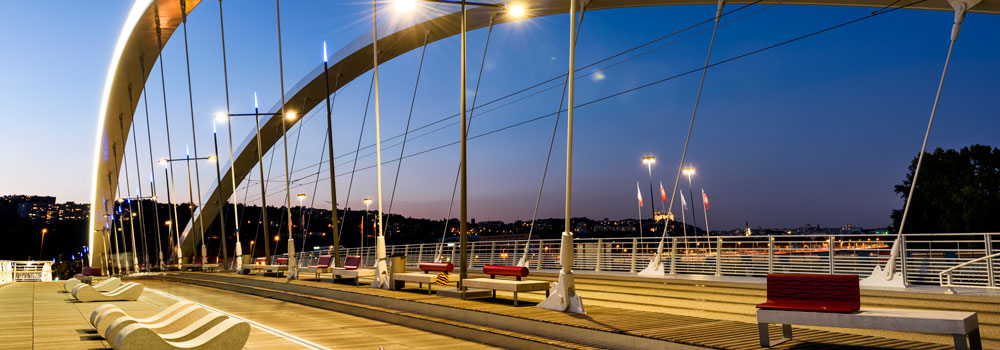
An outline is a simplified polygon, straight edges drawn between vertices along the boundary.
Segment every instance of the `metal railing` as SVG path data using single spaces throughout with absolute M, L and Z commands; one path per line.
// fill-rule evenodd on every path
M 940 286 L 947 287 L 949 293 L 954 293 L 954 287 L 967 287 L 990 288 L 996 288 L 996 282 L 993 273 L 995 266 L 993 266 L 993 258 L 1000 256 L 1000 253 L 996 253 L 974 259 L 946 269 L 938 274 Z M 956 270 L 964 268 L 977 269 L 982 270 L 985 265 L 988 280 L 986 285 L 970 284 L 961 283 L 966 281 L 960 280 L 957 285 L 954 276 Z
M 11 282 L 32 281 L 44 281 L 42 282 L 52 281 L 52 276 L 51 261 L 16 261 L 0 260 L 0 284 Z
M 672 237 L 667 239 L 661 260 L 667 273 L 754 277 L 764 277 L 769 273 L 857 274 L 864 277 L 869 275 L 876 266 L 887 262 L 895 235 L 844 234 L 837 235 L 710 236 Z M 902 242 L 902 258 L 897 260 L 897 268 L 911 284 L 941 284 L 941 273 L 947 271 L 951 285 L 966 287 L 996 287 L 994 259 L 982 260 L 994 253 L 993 238 L 1000 233 L 970 233 L 966 234 L 907 234 Z M 590 270 L 600 272 L 636 272 L 643 269 L 655 255 L 659 237 L 634 238 L 619 237 L 615 238 L 578 238 L 574 240 L 575 257 L 574 270 Z M 490 264 L 514 266 L 525 252 L 525 240 L 507 241 L 477 241 L 469 243 L 470 268 L 478 268 Z M 441 261 L 457 261 L 459 256 L 458 242 L 398 245 L 386 246 L 388 255 L 404 254 L 408 266 L 414 267 L 421 261 L 434 261 L 439 251 Z M 531 240 L 528 246 L 527 263 L 531 269 L 559 269 L 559 239 Z M 360 255 L 364 264 L 370 266 L 375 262 L 374 247 L 356 248 L 342 248 L 342 256 Z M 298 261 L 301 266 L 313 265 L 320 255 L 332 254 L 332 246 L 323 249 L 301 252 Z

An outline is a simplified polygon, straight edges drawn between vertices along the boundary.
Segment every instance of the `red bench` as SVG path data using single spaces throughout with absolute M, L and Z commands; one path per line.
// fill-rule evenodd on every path
M 338 267 L 332 268 L 332 273 L 334 278 L 341 276 L 353 277 L 356 285 L 359 284 L 360 277 L 369 277 L 375 275 L 375 269 L 369 269 L 361 268 L 362 261 L 361 260 L 361 256 L 346 256 L 344 262 L 343 267 Z
M 495 278 L 496 275 L 516 277 L 516 280 L 520 281 L 522 277 L 527 277 L 529 273 L 528 267 L 516 266 L 488 265 L 485 265 L 483 269 L 483 273 L 490 275 L 490 278 Z
M 463 287 L 471 288 L 488 289 L 493 291 L 492 295 L 495 299 L 497 290 L 513 292 L 514 300 L 514 306 L 518 305 L 518 292 L 545 291 L 547 297 L 549 293 L 550 282 L 546 281 L 539 281 L 521 280 L 529 275 L 529 269 L 526 267 L 516 266 L 486 265 L 483 269 L 484 274 L 490 275 L 490 278 L 475 278 L 462 280 Z M 496 276 L 504 276 L 515 277 L 515 280 L 505 279 L 497 279 Z
M 315 265 L 310 265 L 306 267 L 298 268 L 299 276 L 310 273 L 314 274 L 316 280 L 320 280 L 320 274 L 323 273 L 330 272 L 330 266 L 333 260 L 331 255 L 321 255 Z
M 413 282 L 418 282 L 419 288 L 423 289 L 423 283 L 428 285 L 427 293 L 432 294 L 432 287 L 436 280 L 439 272 L 452 272 L 454 269 L 454 265 L 449 262 L 420 262 L 417 267 L 423 272 L 404 272 L 391 274 L 392 281 Z
M 767 279 L 767 299 L 765 303 L 755 306 L 760 309 L 802 311 L 849 313 L 860 310 L 860 292 L 858 275 L 784 274 L 768 274 Z
M 757 317 L 760 346 L 769 347 L 792 339 L 791 324 L 802 325 L 926 333 L 949 334 L 953 336 L 956 349 L 967 349 L 966 336 L 973 349 L 981 349 L 977 314 L 973 312 L 963 312 L 928 310 L 877 309 L 869 308 L 861 311 L 859 280 L 858 275 L 780 274 L 768 274 L 767 279 L 767 302 L 757 305 Z M 771 344 L 768 332 L 768 324 L 781 324 L 783 339 Z

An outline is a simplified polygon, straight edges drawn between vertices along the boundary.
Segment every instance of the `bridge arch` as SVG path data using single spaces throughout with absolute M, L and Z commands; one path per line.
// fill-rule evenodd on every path
M 136 0 L 128 16 L 113 53 L 103 95 L 95 144 L 91 202 L 89 242 L 91 264 L 95 266 L 106 260 L 100 232 L 105 228 L 106 216 L 110 214 L 124 151 L 115 155 L 114 149 L 121 149 L 127 142 L 128 132 L 121 139 L 117 117 L 121 116 L 124 129 L 129 128 L 149 71 L 140 77 L 139 57 L 151 67 L 160 55 L 153 16 L 155 6 L 159 10 L 164 45 L 181 23 L 179 0 Z M 322 63 L 313 69 L 288 91 L 285 108 L 304 116 L 324 100 L 328 91 L 336 91 L 371 69 L 371 33 L 361 36 L 334 53 L 330 58 L 329 75 L 339 77 L 333 85 L 324 86 Z M 379 38 L 380 64 L 423 46 L 426 32 L 428 44 L 459 34 L 460 13 L 455 12 L 388 32 Z M 225 170 L 222 183 L 212 185 L 198 212 L 211 223 L 219 213 L 218 197 L 229 198 L 232 194 L 232 178 L 241 183 L 257 163 L 256 135 L 251 135 L 236 151 L 233 167 Z M 716 4 L 717 0 L 589 0 L 587 11 L 644 6 Z M 881 8 L 896 3 L 892 0 L 807 0 L 797 1 L 763 0 L 762 4 L 850 6 Z M 538 0 L 531 2 L 528 18 L 567 13 L 569 8 L 569 0 Z M 279 116 L 267 117 L 261 127 L 261 145 L 265 153 L 280 140 L 282 123 Z M 204 227 L 198 225 L 198 217 L 193 217 L 186 225 L 182 238 L 184 250 L 189 253 L 194 251 Z M 480 7 L 467 10 L 469 31 L 488 26 L 494 9 Z M 947 0 L 928 0 L 909 7 L 913 9 L 953 11 Z M 982 0 L 971 12 L 1000 14 L 1000 0 Z M 200 5 L 201 0 L 187 0 L 188 14 Z M 497 24 L 509 22 L 516 19 L 501 15 L 495 18 Z M 266 112 L 279 112 L 283 106 L 277 103 Z M 730 4 L 746 4 L 754 1 L 730 0 Z M 284 123 L 287 129 L 295 125 L 300 119 Z M 128 89 L 132 90 L 130 103 Z

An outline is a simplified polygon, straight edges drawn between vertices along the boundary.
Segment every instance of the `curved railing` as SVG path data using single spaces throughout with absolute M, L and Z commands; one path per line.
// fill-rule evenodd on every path
M 967 261 L 944 270 L 939 273 L 939 285 L 943 287 L 947 287 L 949 292 L 954 292 L 953 287 L 960 287 L 991 288 L 996 288 L 993 258 L 1000 256 L 1000 253 L 995 253 Z M 956 285 L 955 271 L 966 267 L 970 267 L 978 270 L 978 275 L 985 275 L 987 281 L 987 285 L 972 284 L 968 284 L 968 274 L 962 277 Z

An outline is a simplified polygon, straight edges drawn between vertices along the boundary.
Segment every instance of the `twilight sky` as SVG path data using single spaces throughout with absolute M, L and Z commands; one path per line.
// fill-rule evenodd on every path
M 852 223 L 868 228 L 889 225 L 889 212 L 903 203 L 892 191 L 918 151 L 946 53 L 953 13 L 900 10 L 709 69 L 687 160 L 695 168 L 694 194 L 704 188 L 711 201 L 710 228 L 732 230 L 748 219 L 752 226 L 795 227 L 806 223 L 834 226 Z M 0 15 L 0 100 L 6 108 L 0 133 L 0 194 L 47 194 L 64 201 L 89 202 L 94 138 L 104 80 L 113 47 L 131 2 L 93 2 L 25 2 Z M 643 216 L 649 216 L 649 179 L 640 157 L 655 154 L 654 182 L 662 181 L 668 192 L 672 187 L 700 76 L 692 74 L 577 109 L 574 160 L 574 216 L 619 218 L 636 216 L 636 181 L 646 200 Z M 1000 111 L 996 105 L 1000 83 L 1000 17 L 969 13 L 953 55 L 929 147 L 958 148 L 975 143 L 998 146 Z M 469 213 L 479 220 L 530 219 L 553 126 L 552 116 L 470 140 Z M 563 15 L 498 25 L 491 36 L 477 105 L 566 72 L 568 17 Z M 264 107 L 280 101 L 274 3 L 226 1 L 225 26 L 233 112 L 252 112 L 252 95 L 256 90 Z M 370 3 L 309 0 L 282 2 L 285 86 L 287 90 L 321 62 L 322 42 L 327 41 L 331 53 L 370 30 Z M 578 74 L 576 102 L 583 103 L 698 67 L 704 62 L 711 26 L 702 26 Z M 716 38 L 712 62 L 719 61 L 865 15 L 871 8 L 753 5 L 725 18 Z M 576 56 L 580 67 L 711 17 L 715 6 L 676 6 L 587 12 Z M 213 113 L 225 109 L 217 2 L 206 1 L 189 16 L 190 56 L 199 155 L 211 154 Z M 352 186 L 351 173 L 370 82 L 369 72 L 338 92 L 334 112 L 338 199 L 342 206 L 363 207 L 362 198 L 376 195 L 373 147 L 361 150 Z M 404 159 L 392 211 L 415 217 L 445 218 L 458 162 L 458 146 L 450 146 Z M 458 39 L 452 38 L 428 45 L 412 119 L 411 130 L 458 112 Z M 330 208 L 326 165 L 315 182 L 325 131 L 325 111 L 315 109 L 289 135 L 289 157 L 294 156 L 292 193 L 308 193 L 307 205 Z M 556 112 L 562 90 L 561 79 L 475 111 L 470 137 Z M 404 131 L 420 55 L 418 49 L 380 66 L 383 140 Z M 174 156 L 181 155 L 192 139 L 182 36 L 177 33 L 163 50 Z M 561 115 L 539 217 L 562 216 L 565 164 L 565 114 Z M 149 165 L 144 107 L 140 105 L 136 115 L 137 139 L 130 138 L 128 161 L 132 193 L 140 177 L 145 195 L 149 193 Z M 458 140 L 458 120 L 453 118 L 411 134 L 406 155 L 430 149 Z M 161 80 L 155 73 L 147 82 L 154 159 L 166 156 Z M 283 157 L 280 142 L 264 159 L 269 181 L 268 204 L 284 201 Z M 474 89 L 487 31 L 479 29 L 469 34 L 469 90 Z M 234 142 L 240 144 L 253 131 L 252 119 L 234 119 Z M 240 184 L 238 202 L 260 203 L 257 183 Z M 397 162 L 383 167 L 386 210 Z M 360 145 L 374 144 L 374 115 L 370 109 Z M 215 182 L 214 168 L 201 166 L 202 192 Z M 399 157 L 398 139 L 383 144 L 383 159 Z M 179 167 L 176 198 L 188 200 L 187 183 Z M 158 167 L 156 185 L 162 199 L 165 186 Z M 384 8 L 379 21 L 403 15 Z M 228 164 L 228 146 L 220 139 L 223 164 Z M 138 140 L 139 175 L 131 143 Z M 687 181 L 679 188 L 688 196 Z

